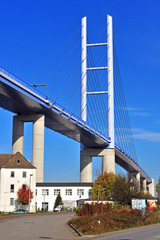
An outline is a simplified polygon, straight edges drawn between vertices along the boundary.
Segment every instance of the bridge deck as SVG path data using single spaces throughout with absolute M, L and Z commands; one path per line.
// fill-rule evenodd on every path
M 45 114 L 45 126 L 50 129 L 60 133 L 81 143 L 90 148 L 105 148 L 109 145 L 110 140 L 76 116 L 56 103 L 52 101 L 46 99 L 46 96 L 35 90 L 35 88 L 29 85 L 2 68 L 0 68 L 0 107 L 1 107 L 13 113 L 25 115 L 26 114 Z M 146 179 L 148 184 L 152 181 L 148 176 L 127 154 L 123 152 L 120 148 L 116 147 L 116 163 L 123 167 L 125 169 L 130 172 L 140 172 L 142 177 Z

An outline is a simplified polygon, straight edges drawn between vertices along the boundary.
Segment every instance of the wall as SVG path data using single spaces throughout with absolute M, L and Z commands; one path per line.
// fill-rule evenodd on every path
M 14 198 L 14 202 L 17 198 L 17 193 L 18 189 L 22 187 L 23 184 L 30 186 L 29 185 L 30 174 L 34 174 L 33 175 L 31 178 L 31 191 L 33 191 L 34 198 L 33 199 L 30 206 L 31 206 L 31 211 L 35 211 L 35 198 L 36 178 L 36 169 L 18 169 L 2 168 L 0 171 L 0 177 L 1 175 L 0 182 L 0 211 L 8 212 L 13 211 L 16 209 L 15 204 L 12 206 L 10 206 L 10 198 Z M 10 185 L 13 184 L 14 184 L 14 192 L 11 192 L 10 189 Z M 26 178 L 23 178 L 22 176 L 22 172 L 25 171 L 26 173 Z M 11 171 L 14 171 L 15 173 L 14 177 L 11 177 Z
M 62 198 L 62 202 L 65 204 L 62 206 L 67 207 L 76 207 L 76 201 L 80 199 L 88 199 L 89 197 L 89 189 L 93 189 L 90 186 L 86 187 L 87 186 L 82 187 L 84 186 L 71 187 L 69 186 L 61 187 L 63 186 L 59 187 L 58 186 L 54 187 L 48 187 L 44 186 L 46 187 L 36 187 L 37 191 L 36 200 L 37 205 L 37 209 L 41 210 L 42 208 L 42 202 L 47 202 L 48 204 L 48 211 L 53 211 L 54 207 L 54 204 L 57 196 L 55 195 L 54 194 L 54 189 L 60 189 L 61 193 L 60 194 Z M 84 195 L 81 195 L 81 197 L 77 195 L 77 189 L 84 189 Z M 71 196 L 67 196 L 65 193 L 66 188 L 67 189 L 72 189 L 72 194 Z M 49 195 L 43 196 L 42 193 L 42 189 L 48 189 L 49 191 Z

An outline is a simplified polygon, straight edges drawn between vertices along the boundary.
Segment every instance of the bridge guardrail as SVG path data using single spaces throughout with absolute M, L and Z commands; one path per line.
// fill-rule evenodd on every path
M 70 111 L 61 106 L 61 105 L 53 100 L 54 99 L 48 98 L 48 104 L 51 108 L 51 106 L 57 110 L 58 110 L 58 112 L 66 116 L 70 119 L 75 122 L 79 125 L 80 125 L 84 128 L 86 128 L 89 132 L 93 132 L 96 135 L 103 139 L 107 142 L 110 142 L 110 139 L 105 136 L 99 131 L 88 124 L 79 117 L 74 114 Z M 35 93 L 44 99 L 47 100 L 47 96 L 34 88 L 34 87 L 25 82 L 21 79 L 15 75 L 11 73 L 7 70 L 0 66 L 0 71 L 5 74 L 9 77 L 13 79 L 27 88 L 31 91 Z

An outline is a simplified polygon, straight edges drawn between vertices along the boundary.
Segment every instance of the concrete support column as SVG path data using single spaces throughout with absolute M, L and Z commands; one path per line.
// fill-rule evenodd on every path
M 15 154 L 18 150 L 22 155 L 23 153 L 23 146 L 24 130 L 24 121 L 23 123 L 20 119 L 20 116 L 14 116 L 13 119 L 13 125 L 12 140 L 12 153 Z
M 137 173 L 136 176 L 136 185 L 137 191 L 140 191 L 140 173 Z
M 134 177 L 132 173 L 128 172 L 127 177 L 127 181 L 130 182 L 131 186 L 130 185 L 130 190 L 134 190 Z
M 106 149 L 104 154 L 102 158 L 102 171 L 104 174 L 105 170 L 107 173 L 112 172 L 115 174 L 115 149 Z
M 143 182 L 143 192 L 146 193 L 147 191 L 147 186 L 146 179 L 144 179 Z
M 154 197 L 155 196 L 154 185 L 154 179 L 152 177 L 152 183 L 148 184 L 149 193 Z
M 44 128 L 45 120 L 44 115 L 40 114 L 36 114 L 38 115 L 35 115 L 35 118 L 33 122 L 33 146 L 32 151 L 33 149 L 32 156 L 32 163 L 37 169 L 37 175 L 36 173 L 37 178 L 36 181 L 39 182 L 43 182 L 43 178 L 44 160 Z
M 80 182 L 92 182 L 92 158 L 88 153 L 87 155 L 87 150 L 81 150 L 80 153 Z

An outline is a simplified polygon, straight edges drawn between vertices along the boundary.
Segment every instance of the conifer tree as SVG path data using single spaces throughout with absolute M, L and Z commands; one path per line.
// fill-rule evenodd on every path
M 62 205 L 62 199 L 60 195 L 61 194 L 58 194 L 56 199 L 55 202 L 54 207 L 55 209 L 58 205 Z

